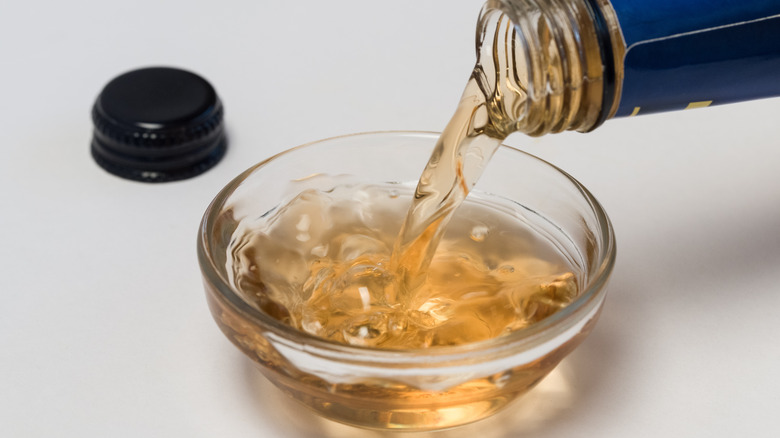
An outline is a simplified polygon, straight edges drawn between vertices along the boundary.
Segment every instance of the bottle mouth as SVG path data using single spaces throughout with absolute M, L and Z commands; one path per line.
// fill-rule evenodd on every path
M 413 367 L 453 366 L 528 352 L 529 355 L 537 355 L 540 348 L 555 348 L 549 342 L 571 331 L 577 331 L 597 313 L 605 296 L 605 287 L 614 265 L 615 257 L 614 233 L 610 222 L 597 200 L 580 184 L 569 175 L 547 162 L 519 150 L 506 146 L 500 148 L 537 166 L 549 167 L 549 172 L 565 178 L 590 207 L 590 213 L 597 227 L 591 231 L 599 244 L 598 259 L 591 263 L 586 283 L 580 295 L 571 303 L 559 311 L 523 330 L 482 341 L 455 346 L 411 349 L 384 349 L 365 346 L 342 344 L 320 338 L 280 322 L 249 304 L 227 279 L 224 266 L 220 266 L 216 240 L 227 238 L 221 224 L 223 208 L 244 182 L 273 163 L 278 158 L 297 153 L 306 148 L 328 146 L 324 143 L 337 143 L 353 136 L 368 145 L 373 137 L 388 136 L 426 142 L 433 144 L 439 136 L 435 133 L 409 132 L 398 131 L 356 134 L 323 140 L 294 148 L 261 162 L 239 175 L 220 192 L 205 212 L 200 228 L 197 245 L 199 263 L 205 280 L 219 300 L 228 305 L 273 338 L 275 344 L 285 345 L 294 350 L 300 349 L 321 358 L 331 360 L 347 360 L 356 364 L 371 364 L 375 366 L 396 366 L 403 364 Z
M 492 63 L 496 68 L 483 76 L 487 87 L 494 87 L 502 103 L 511 103 L 500 108 L 507 117 L 515 121 L 515 130 L 534 136 L 567 130 L 586 132 L 594 129 L 611 116 L 619 90 L 614 53 L 615 47 L 610 36 L 610 22 L 599 6 L 599 0 L 568 2 L 561 0 L 489 0 L 483 8 L 478 24 L 477 39 L 479 64 Z

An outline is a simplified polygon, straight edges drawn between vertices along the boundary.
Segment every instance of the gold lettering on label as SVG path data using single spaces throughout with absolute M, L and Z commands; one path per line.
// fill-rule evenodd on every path
M 691 109 L 702 108 L 707 107 L 712 104 L 712 100 L 708 100 L 710 101 L 706 101 L 690 102 L 688 105 L 685 109 Z

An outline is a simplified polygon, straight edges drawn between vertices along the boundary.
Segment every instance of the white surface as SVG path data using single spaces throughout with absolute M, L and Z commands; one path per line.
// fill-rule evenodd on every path
M 0 250 L 2 309 L 0 316 L 0 436 L 370 437 L 383 435 L 326 422 L 280 397 L 221 334 L 207 312 L 195 254 L 196 228 L 207 203 L 228 180 L 250 165 L 290 146 L 343 133 L 395 129 L 441 130 L 452 113 L 473 62 L 473 31 L 481 1 L 180 1 L 72 2 L 6 2 L 0 9 L 0 200 Z M 780 317 L 780 154 L 779 99 L 610 122 L 592 134 L 560 134 L 532 140 L 516 134 L 507 141 L 558 164 L 589 187 L 611 215 L 618 237 L 618 261 L 603 317 L 592 336 L 539 388 L 495 418 L 460 429 L 422 436 L 451 437 L 689 437 L 776 436 L 780 425 Z M 158 185 L 129 182 L 109 175 L 93 163 L 87 150 L 91 134 L 90 108 L 101 87 L 115 75 L 137 67 L 162 64 L 189 68 L 213 82 L 224 102 L 231 144 L 228 155 L 217 167 L 194 180 Z

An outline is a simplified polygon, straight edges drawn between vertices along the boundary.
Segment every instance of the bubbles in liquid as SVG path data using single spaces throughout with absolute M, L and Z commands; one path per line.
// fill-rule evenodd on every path
M 382 312 L 377 312 L 369 314 L 358 314 L 346 321 L 342 329 L 342 334 L 346 342 L 352 345 L 373 346 L 378 345 L 383 339 L 389 335 L 388 324 L 388 315 Z
M 296 225 L 296 229 L 300 232 L 296 236 L 297 241 L 305 242 L 311 239 L 311 237 L 308 233 L 309 227 L 311 223 L 311 220 L 308 214 L 302 214 L 299 221 Z
M 470 235 L 471 239 L 477 242 L 483 242 L 487 236 L 489 232 L 489 228 L 484 225 L 477 225 L 472 228 Z

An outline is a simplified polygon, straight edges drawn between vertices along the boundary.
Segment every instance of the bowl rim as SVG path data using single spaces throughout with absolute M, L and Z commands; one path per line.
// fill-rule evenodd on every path
M 208 251 L 210 229 L 226 200 L 247 177 L 280 157 L 308 147 L 352 137 L 384 135 L 426 137 L 434 141 L 440 133 L 429 131 L 413 131 L 390 130 L 363 132 L 336 136 L 305 143 L 278 153 L 250 167 L 238 175 L 222 188 L 206 209 L 199 226 L 197 245 L 198 261 L 204 278 L 231 308 L 262 329 L 273 334 L 276 340 L 313 353 L 317 352 L 326 356 L 334 354 L 342 357 L 363 358 L 368 361 L 390 362 L 409 361 L 422 364 L 432 359 L 436 362 L 470 360 L 478 353 L 494 356 L 529 348 L 544 342 L 547 335 L 560 333 L 577 323 L 603 301 L 606 294 L 605 288 L 613 270 L 616 258 L 615 234 L 610 219 L 596 198 L 578 181 L 566 172 L 547 161 L 514 147 L 502 144 L 500 148 L 521 154 L 551 168 L 566 178 L 588 203 L 599 225 L 599 236 L 604 244 L 602 257 L 595 272 L 581 294 L 567 306 L 548 317 L 526 328 L 500 336 L 480 341 L 453 346 L 404 349 L 384 349 L 375 347 L 344 344 L 318 337 L 288 325 L 269 316 L 247 303 L 230 285 L 227 279 L 221 275 Z

